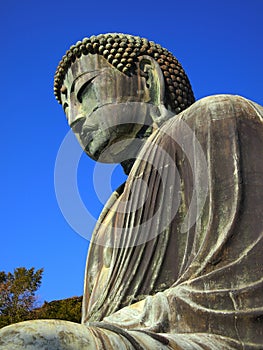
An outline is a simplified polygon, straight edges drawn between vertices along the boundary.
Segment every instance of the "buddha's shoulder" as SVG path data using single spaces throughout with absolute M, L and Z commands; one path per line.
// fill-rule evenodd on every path
M 178 124 L 186 123 L 191 127 L 203 126 L 211 121 L 220 120 L 224 120 L 236 118 L 241 119 L 245 119 L 258 122 L 263 124 L 263 107 L 255 102 L 244 97 L 237 95 L 222 94 L 220 95 L 214 95 L 202 98 L 203 99 L 198 100 L 184 111 L 168 120 L 161 128 L 164 131 L 171 130 L 178 127 Z
M 209 107 L 217 105 L 221 106 L 224 105 L 234 105 L 238 106 L 243 105 L 245 106 L 250 105 L 256 106 L 260 109 L 262 109 L 263 107 L 258 104 L 255 102 L 249 99 L 239 95 L 223 94 L 219 94 L 217 95 L 213 95 L 205 97 L 202 98 L 198 100 L 193 104 L 189 107 L 194 109 L 199 107 L 200 106 L 205 106 Z

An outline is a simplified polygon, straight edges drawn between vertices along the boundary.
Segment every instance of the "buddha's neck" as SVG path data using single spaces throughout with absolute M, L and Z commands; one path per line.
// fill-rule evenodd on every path
M 131 169 L 136 159 L 134 157 L 133 159 L 129 159 L 124 161 L 120 163 L 123 169 L 125 174 L 128 175 L 129 175 Z

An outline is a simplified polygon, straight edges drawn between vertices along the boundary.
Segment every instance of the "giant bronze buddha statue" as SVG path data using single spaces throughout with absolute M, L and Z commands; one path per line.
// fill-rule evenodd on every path
M 89 249 L 86 268 L 81 325 L 59 320 L 47 320 L 29 321 L 3 328 L 0 332 L 0 349 L 183 349 L 263 349 L 263 275 L 262 271 L 263 233 L 262 201 L 263 195 L 263 107 L 240 96 L 224 95 L 211 96 L 195 102 L 190 83 L 182 67 L 173 55 L 161 46 L 142 38 L 121 34 L 104 34 L 85 39 L 70 48 L 60 63 L 55 76 L 55 95 L 63 107 L 69 124 L 87 155 L 96 161 L 120 163 L 128 176 L 127 181 L 112 194 L 97 222 Z

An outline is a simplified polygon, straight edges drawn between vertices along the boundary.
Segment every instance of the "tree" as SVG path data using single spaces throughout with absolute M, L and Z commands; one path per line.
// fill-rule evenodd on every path
M 28 318 L 35 319 L 56 319 L 67 320 L 72 322 L 81 323 L 81 319 L 82 297 L 72 297 L 65 299 L 52 301 L 50 302 L 46 302 L 39 308 L 33 309 Z
M 20 267 L 15 269 L 13 274 L 10 272 L 6 273 L 3 271 L 0 272 L 0 327 L 13 323 L 25 320 L 35 305 L 36 300 L 35 291 L 40 287 L 43 273 L 43 269 L 35 270 L 35 268 L 26 269 L 25 267 Z

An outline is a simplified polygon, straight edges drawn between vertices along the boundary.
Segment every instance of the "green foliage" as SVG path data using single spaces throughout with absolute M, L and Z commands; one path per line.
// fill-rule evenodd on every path
M 13 274 L 9 272 L 0 271 L 0 328 L 1 328 L 10 324 L 27 320 L 38 319 L 60 319 L 80 323 L 81 317 L 82 297 L 75 297 L 59 300 L 44 303 L 42 307 L 36 309 L 36 299 L 35 292 L 40 287 L 43 271 L 43 269 L 36 270 L 34 268 L 28 269 L 20 267 L 15 269 Z
M 67 320 L 73 322 L 80 323 L 81 317 L 82 297 L 74 297 L 70 298 L 48 302 L 45 302 L 41 308 L 38 308 L 32 311 L 30 315 L 31 319 L 54 319 Z
M 33 308 L 34 308 L 36 299 L 35 294 L 36 290 L 40 287 L 43 272 L 43 268 L 36 271 L 35 272 L 35 268 L 26 269 L 25 267 L 20 267 L 15 269 L 13 274 L 10 272 L 6 273 L 3 271 L 0 272 L 0 328 L 9 324 L 25 320 L 28 316 Z

